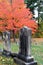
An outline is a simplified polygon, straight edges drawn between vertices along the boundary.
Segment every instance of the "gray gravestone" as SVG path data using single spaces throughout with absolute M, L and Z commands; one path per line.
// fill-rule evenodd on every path
M 20 30 L 20 54 L 24 55 L 25 56 L 30 56 L 31 54 L 30 49 L 31 45 L 30 47 L 31 43 L 31 32 L 30 28 L 24 27 L 24 28 Z
M 3 47 L 4 45 L 3 54 L 9 56 L 10 56 L 11 48 L 10 36 L 10 32 L 9 31 L 5 31 L 4 33 L 3 31 L 3 40 L 4 42 Z
M 31 56 L 31 49 L 30 51 L 31 43 L 31 35 L 32 35 L 31 31 L 32 33 L 31 29 L 25 26 L 20 30 L 20 34 L 19 32 L 20 36 L 20 47 L 19 52 L 17 56 L 18 57 L 14 57 L 14 60 L 17 64 L 22 65 L 37 65 L 37 62 L 33 60 L 35 59 Z

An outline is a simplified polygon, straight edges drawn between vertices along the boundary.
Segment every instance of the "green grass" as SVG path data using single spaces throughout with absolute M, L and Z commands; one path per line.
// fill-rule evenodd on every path
M 41 44 L 42 43 L 38 44 L 32 44 L 31 49 L 32 52 L 30 53 L 35 57 L 33 58 L 37 61 L 38 65 L 43 65 L 43 43 Z M 12 58 L 9 58 L 9 59 L 5 57 L 0 56 L 0 65 L 2 64 L 3 65 L 17 65 L 15 64 L 14 63 L 14 62 Z M 12 45 L 11 48 L 13 52 L 18 52 L 19 48 L 18 49 L 19 46 L 13 43 L 10 45 Z M 1 49 L 3 46 L 1 43 L 0 45 Z M 7 63 L 6 61 L 7 59 Z
M 34 57 L 36 61 L 37 59 L 38 65 L 43 65 L 43 44 L 39 43 L 41 44 L 37 44 L 37 45 L 32 44 L 32 54 Z

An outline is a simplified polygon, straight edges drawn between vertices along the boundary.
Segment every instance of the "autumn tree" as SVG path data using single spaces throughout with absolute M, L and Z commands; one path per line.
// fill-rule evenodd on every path
M 36 22 L 31 18 L 33 17 L 32 13 L 29 8 L 26 8 L 26 4 L 24 4 L 24 0 L 18 0 L 20 1 L 16 0 L 12 0 L 12 3 L 8 2 L 10 1 L 5 0 L 1 0 L 0 3 L 0 20 L 1 18 L 0 22 L 1 24 L 1 21 L 5 23 L 4 24 L 2 27 L 3 30 L 3 26 L 6 31 L 6 29 L 9 30 L 13 30 L 13 29 L 17 31 L 18 30 L 22 27 L 25 26 L 27 26 L 31 28 L 33 33 L 35 32 L 33 31 L 36 31 L 37 26 Z M 0 27 L 1 27 L 1 26 L 0 25 Z M 0 28 L 0 30 L 1 30 L 1 29 Z

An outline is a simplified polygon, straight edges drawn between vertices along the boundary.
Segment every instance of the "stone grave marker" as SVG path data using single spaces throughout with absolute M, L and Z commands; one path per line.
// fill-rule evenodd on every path
M 37 65 L 37 64 L 36 60 L 35 62 L 33 56 L 31 56 L 31 37 L 32 33 L 31 29 L 25 26 L 24 27 L 20 29 L 19 38 L 20 36 L 20 43 L 19 52 L 15 58 L 14 56 L 14 61 L 19 65 Z

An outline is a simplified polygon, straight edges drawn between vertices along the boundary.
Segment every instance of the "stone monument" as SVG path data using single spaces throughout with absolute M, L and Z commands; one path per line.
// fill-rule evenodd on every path
M 9 31 L 5 31 L 4 33 L 3 31 L 3 40 L 4 42 L 3 47 L 4 45 L 3 52 L 2 53 L 7 56 L 10 56 L 11 48 L 10 36 L 10 32 Z
M 30 50 L 31 46 L 31 37 L 32 33 L 31 29 L 25 26 L 24 27 L 20 29 L 19 38 L 20 36 L 20 45 L 19 52 L 15 58 L 14 56 L 14 61 L 19 65 L 37 65 L 37 64 L 36 60 L 35 62 L 33 56 L 31 56 L 31 48 Z

